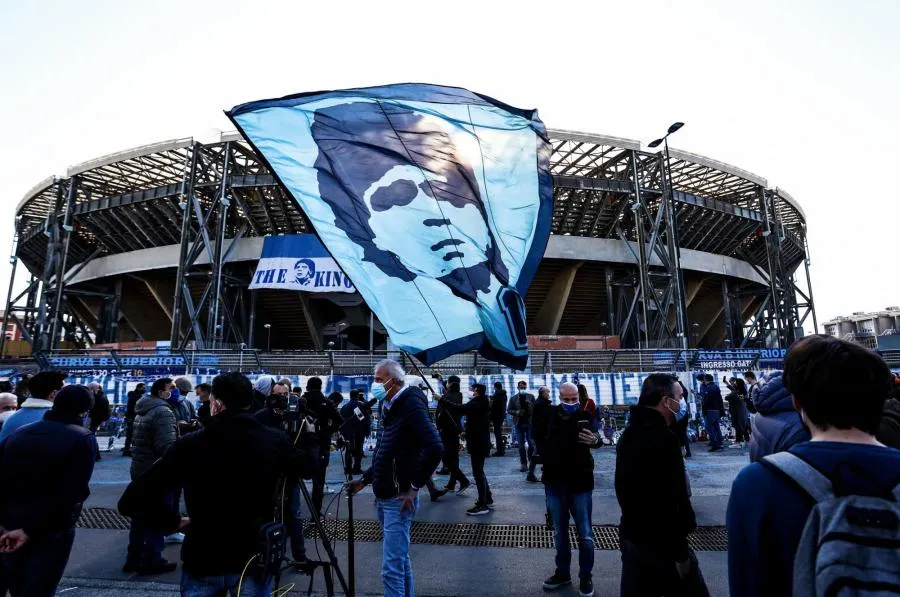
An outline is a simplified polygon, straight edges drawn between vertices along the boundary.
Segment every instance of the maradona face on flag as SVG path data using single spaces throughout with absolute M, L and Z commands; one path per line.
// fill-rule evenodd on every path
M 462 89 L 412 84 L 309 94 L 239 105 L 228 114 L 303 208 L 322 241 L 388 331 L 393 342 L 428 364 L 457 352 L 477 348 L 488 358 L 522 369 L 528 355 L 523 298 L 546 246 L 552 203 L 552 184 L 549 172 L 549 145 L 543 125 L 534 111 L 519 110 Z

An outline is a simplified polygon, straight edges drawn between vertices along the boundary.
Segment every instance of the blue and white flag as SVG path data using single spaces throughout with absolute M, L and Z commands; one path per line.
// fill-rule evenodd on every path
M 429 364 L 456 353 L 476 348 L 488 358 L 521 370 L 527 364 L 527 340 L 523 299 L 547 244 L 552 210 L 552 181 L 549 171 L 550 146 L 544 126 L 534 110 L 521 110 L 464 89 L 420 84 L 400 85 L 311 93 L 238 105 L 227 114 L 301 206 L 323 244 L 388 330 L 394 344 Z
M 316 236 L 311 234 L 299 234 L 282 236 L 269 236 L 265 238 L 261 257 L 249 288 L 254 289 L 262 288 L 311 292 L 357 292 L 349 278 L 329 255 Z

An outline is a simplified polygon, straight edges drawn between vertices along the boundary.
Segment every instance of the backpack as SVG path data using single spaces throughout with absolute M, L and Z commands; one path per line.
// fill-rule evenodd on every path
M 762 462 L 781 471 L 788 476 L 817 502 L 807 519 L 794 560 L 793 577 L 793 597 L 851 597 L 900 595 L 900 484 L 884 497 L 853 495 L 835 495 L 830 479 L 800 458 L 788 452 L 781 452 L 763 457 Z

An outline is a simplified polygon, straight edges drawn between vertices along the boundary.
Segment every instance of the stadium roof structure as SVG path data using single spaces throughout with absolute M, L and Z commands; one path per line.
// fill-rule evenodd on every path
M 162 305 L 168 302 L 173 343 L 228 344 L 248 335 L 229 314 L 226 288 L 242 283 L 225 267 L 239 241 L 270 235 L 310 232 L 310 225 L 298 205 L 239 134 L 229 133 L 208 144 L 188 138 L 159 142 L 104 156 L 69 168 L 64 175 L 47 178 L 29 191 L 16 206 L 16 258 L 32 276 L 25 293 L 8 300 L 7 313 L 22 309 L 25 335 L 47 350 L 64 338 L 75 338 L 82 344 L 109 336 L 115 326 L 103 320 L 102 308 L 77 307 L 68 297 L 91 291 L 108 297 L 112 290 L 78 288 L 93 264 L 119 256 L 124 262 L 139 251 L 179 247 L 174 297 L 154 297 Z M 730 346 L 789 345 L 810 313 L 815 317 L 807 268 L 805 289 L 798 286 L 794 274 L 807 258 L 805 214 L 797 201 L 781 188 L 770 188 L 765 178 L 712 159 L 676 149 L 653 153 L 634 140 L 580 132 L 550 129 L 554 199 L 551 234 L 560 237 L 578 237 L 617 246 L 627 256 L 606 285 L 631 289 L 615 301 L 623 304 L 617 316 L 606 299 L 609 331 L 638 346 L 686 346 L 690 339 L 688 308 L 692 288 L 686 287 L 681 261 L 684 254 L 718 256 L 740 262 L 755 287 L 723 291 L 737 300 L 738 307 L 723 306 L 724 337 Z

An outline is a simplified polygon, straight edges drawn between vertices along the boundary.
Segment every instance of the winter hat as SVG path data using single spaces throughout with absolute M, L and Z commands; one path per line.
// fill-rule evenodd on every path
M 258 378 L 254 384 L 254 390 L 258 391 L 264 396 L 268 396 L 271 394 L 272 388 L 275 382 L 274 378 L 270 376 L 263 376 Z
M 56 393 L 52 408 L 52 411 L 65 416 L 80 415 L 87 412 L 91 409 L 93 402 L 93 397 L 90 391 L 86 386 L 80 385 L 67 385 Z
M 181 396 L 186 396 L 192 391 L 193 385 L 190 379 L 186 377 L 179 377 L 173 381 Z

